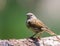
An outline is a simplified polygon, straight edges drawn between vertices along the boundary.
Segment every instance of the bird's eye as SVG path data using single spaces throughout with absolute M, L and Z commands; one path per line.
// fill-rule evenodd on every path
M 32 16 L 31 14 L 30 16 Z

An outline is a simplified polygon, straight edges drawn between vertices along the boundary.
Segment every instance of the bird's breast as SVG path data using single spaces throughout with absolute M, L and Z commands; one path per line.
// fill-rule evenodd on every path
M 41 27 L 37 26 L 33 23 L 30 22 L 30 20 L 27 24 L 28 28 L 32 29 L 34 32 L 41 32 L 41 30 L 42 32 Z

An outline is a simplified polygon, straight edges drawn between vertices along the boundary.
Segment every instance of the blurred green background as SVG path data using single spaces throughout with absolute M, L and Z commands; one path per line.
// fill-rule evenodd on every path
M 0 0 L 0 39 L 10 39 L 10 38 L 17 38 L 18 40 L 19 38 L 27 38 L 27 37 L 30 37 L 31 35 L 33 35 L 33 32 L 31 31 L 26 27 L 26 23 L 25 22 L 26 22 L 26 14 L 27 12 L 31 12 L 34 13 L 38 18 L 41 19 L 48 27 L 51 28 L 54 32 L 58 34 L 60 33 L 59 29 L 60 30 L 60 14 L 59 11 L 60 11 L 60 8 L 59 7 L 60 7 L 60 5 L 59 5 L 60 4 L 58 0 L 57 4 L 56 4 L 56 1 L 53 1 L 53 2 L 52 1 L 48 1 L 48 0 Z M 48 33 L 45 33 L 42 35 L 44 37 L 45 36 L 46 37 L 46 36 L 51 36 Z M 49 2 L 49 3 L 48 3 Z M 52 3 L 51 2 L 52 2 Z M 59 4 L 58 3 L 59 3 Z M 53 5 L 52 5 L 53 4 Z M 58 6 L 57 5 L 58 5 Z

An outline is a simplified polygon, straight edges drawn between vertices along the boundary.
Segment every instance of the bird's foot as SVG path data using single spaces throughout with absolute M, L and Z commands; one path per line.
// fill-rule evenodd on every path
M 42 39 L 39 37 L 37 37 L 37 39 Z
M 35 37 L 28 37 L 34 41 L 38 41 L 39 39 Z

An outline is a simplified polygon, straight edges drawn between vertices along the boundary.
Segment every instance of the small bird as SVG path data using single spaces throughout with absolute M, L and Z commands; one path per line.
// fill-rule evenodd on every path
M 27 13 L 26 16 L 27 14 L 27 19 L 26 24 L 28 28 L 32 29 L 32 30 L 35 34 L 32 36 L 30 37 L 32 38 L 36 35 L 38 34 L 38 36 L 35 37 L 39 37 L 39 34 L 41 35 L 41 33 L 46 32 L 50 34 L 50 35 L 54 35 L 57 36 L 57 34 L 56 34 L 52 31 L 40 20 L 32 13 Z

